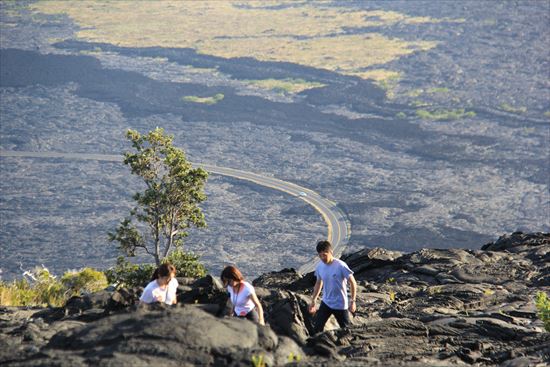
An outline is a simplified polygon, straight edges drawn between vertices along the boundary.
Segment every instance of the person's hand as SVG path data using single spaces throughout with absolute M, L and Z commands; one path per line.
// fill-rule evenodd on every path
M 152 294 L 155 301 L 158 302 L 164 302 L 164 294 L 161 290 L 157 289 L 155 289 Z
M 316 311 L 316 306 L 315 302 L 311 302 L 309 306 L 309 313 L 311 314 L 315 314 L 317 310 Z
M 355 313 L 356 311 L 356 301 L 354 300 L 352 300 L 350 306 L 350 308 L 349 309 L 351 313 Z
M 259 324 L 262 325 L 266 326 L 265 325 L 265 322 L 262 318 L 260 321 L 259 319 Z

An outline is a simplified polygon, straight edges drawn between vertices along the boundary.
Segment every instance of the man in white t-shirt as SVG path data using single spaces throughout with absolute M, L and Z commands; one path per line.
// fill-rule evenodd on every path
M 356 310 L 356 289 L 357 287 L 353 272 L 346 263 L 334 257 L 331 243 L 328 241 L 319 241 L 316 248 L 318 255 L 321 260 L 316 267 L 315 271 L 315 275 L 317 279 L 313 292 L 312 300 L 309 309 L 309 313 L 316 314 L 315 323 L 315 332 L 322 332 L 329 316 L 334 315 L 341 328 L 351 325 L 351 320 L 349 314 L 350 310 L 353 314 Z M 322 288 L 323 292 L 322 300 L 319 309 L 316 309 L 316 302 Z M 347 286 L 348 281 L 350 285 L 351 301 L 348 303 Z

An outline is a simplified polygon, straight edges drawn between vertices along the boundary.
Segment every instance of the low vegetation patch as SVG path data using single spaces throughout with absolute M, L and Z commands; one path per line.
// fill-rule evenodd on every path
M 270 4 L 224 1 L 138 1 L 88 2 L 84 5 L 79 1 L 40 1 L 29 6 L 33 11 L 48 14 L 64 14 L 80 26 L 76 37 L 93 42 L 115 44 L 125 47 L 142 47 L 191 48 L 200 53 L 226 58 L 251 57 L 263 61 L 277 61 L 290 62 L 329 70 L 344 74 L 362 77 L 367 67 L 383 64 L 412 53 L 428 50 L 436 46 L 436 42 L 424 40 L 405 40 L 387 37 L 379 33 L 350 34 L 349 30 L 405 24 L 449 22 L 454 20 L 412 16 L 392 11 L 354 9 L 350 7 L 340 7 L 320 2 L 297 2 L 291 6 L 276 6 L 276 2 Z M 136 28 L 147 31 L 136 32 Z
M 220 93 L 210 97 L 189 96 L 185 96 L 181 99 L 186 102 L 200 103 L 204 104 L 211 105 L 215 104 L 224 99 L 224 95 Z
M 550 299 L 545 292 L 539 291 L 541 292 L 537 292 L 536 299 L 536 305 L 538 312 L 538 316 L 543 322 L 546 331 L 550 333 Z
M 501 109 L 507 112 L 519 114 L 525 113 L 527 112 L 527 108 L 522 106 L 523 107 L 516 107 L 509 105 L 511 104 L 504 103 L 500 105 L 500 107 Z
M 106 288 L 108 285 L 106 274 L 102 272 L 91 268 L 85 268 L 79 271 L 69 271 L 64 274 L 61 279 L 61 282 L 69 294 L 69 296 L 78 295 L 82 293 L 91 293 L 99 291 Z
M 284 79 L 274 79 L 252 80 L 245 80 L 244 82 L 248 84 L 256 87 L 261 89 L 270 90 L 280 93 L 289 94 L 294 94 L 299 93 L 303 91 L 316 88 L 320 88 L 326 86 L 326 84 L 315 82 L 309 82 L 305 80 L 301 79 L 286 78 Z
M 123 256 L 119 256 L 115 266 L 105 271 L 109 283 L 114 285 L 119 288 L 122 287 L 129 287 L 144 286 L 150 281 L 156 266 L 148 263 L 142 264 L 135 264 L 130 262 Z M 199 256 L 191 253 L 185 252 L 181 250 L 176 250 L 163 259 L 163 262 L 169 262 L 176 267 L 176 276 L 181 277 L 186 277 L 199 278 L 206 275 L 207 271 L 203 264 L 199 261 Z
M 414 107 L 424 107 L 431 106 L 431 103 L 424 101 L 420 100 L 416 100 L 409 103 Z
M 59 280 L 44 267 L 38 267 L 30 271 L 26 271 L 21 279 L 16 280 L 12 282 L 0 282 L 0 304 L 6 306 L 46 306 L 58 307 L 63 305 L 71 297 L 86 292 L 94 292 L 103 289 L 107 286 L 107 280 L 105 274 L 99 271 L 89 268 L 85 268 L 78 271 L 68 271 Z
M 471 118 L 476 116 L 475 112 L 471 111 L 465 111 L 465 109 L 445 110 L 438 110 L 430 111 L 422 109 L 416 110 L 416 115 L 420 118 L 426 120 L 443 121 L 447 121 L 460 119 L 465 118 Z
M 426 90 L 427 93 L 432 94 L 440 94 L 449 93 L 450 90 L 448 88 L 442 87 L 433 87 L 435 88 L 430 88 Z
M 73 296 L 100 291 L 112 284 L 118 287 L 128 287 L 145 286 L 150 280 L 157 265 L 151 264 L 133 264 L 124 257 L 120 255 L 115 266 L 103 272 L 92 268 L 84 268 L 80 270 L 71 270 L 64 273 L 60 279 L 52 274 L 44 267 L 38 267 L 30 271 L 26 271 L 22 278 L 10 282 L 0 281 L 0 306 L 44 306 L 59 307 L 64 305 L 67 300 Z M 187 277 L 198 278 L 207 275 L 207 270 L 199 260 L 199 256 L 179 250 L 175 250 L 162 261 L 169 262 L 176 267 L 176 275 L 180 277 Z
M 378 74 L 363 74 L 363 77 L 367 78 L 374 79 L 374 83 L 386 92 L 386 97 L 390 99 L 394 98 L 395 94 L 394 91 L 402 77 L 401 73 L 389 71 L 384 72 L 386 73 Z

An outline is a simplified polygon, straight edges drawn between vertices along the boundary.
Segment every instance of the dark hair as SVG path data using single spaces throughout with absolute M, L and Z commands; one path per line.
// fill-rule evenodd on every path
M 154 280 L 159 279 L 157 278 L 168 276 L 176 272 L 176 268 L 171 264 L 167 262 L 162 264 L 156 269 L 155 270 L 152 276 L 151 281 Z
M 232 280 L 234 280 L 240 282 L 244 280 L 244 278 L 241 272 L 234 266 L 228 266 L 223 269 L 223 270 L 220 276 L 221 279 L 225 286 L 226 284 L 227 286 L 227 281 Z
M 330 242 L 327 240 L 322 240 L 317 243 L 316 249 L 317 253 L 319 253 L 327 251 L 332 250 L 332 246 Z

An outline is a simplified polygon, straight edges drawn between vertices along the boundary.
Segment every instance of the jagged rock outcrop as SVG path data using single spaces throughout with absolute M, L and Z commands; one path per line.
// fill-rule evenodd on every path
M 550 360 L 550 333 L 545 332 L 534 303 L 536 292 L 550 292 L 549 275 L 550 233 L 525 234 L 517 232 L 500 238 L 478 250 L 448 249 L 425 249 L 409 254 L 376 248 L 342 256 L 354 271 L 358 284 L 357 309 L 351 328 L 339 329 L 332 319 L 322 333 L 312 334 L 312 318 L 307 308 L 315 279 L 311 273 L 303 275 L 291 269 L 264 274 L 253 282 L 265 312 L 267 327 L 227 317 L 227 295 L 217 278 L 210 276 L 197 280 L 182 279 L 178 293 L 179 304 L 173 308 L 160 305 L 140 306 L 136 304 L 141 289 L 108 290 L 70 299 L 63 308 L 47 309 L 0 308 L 0 364 L 9 366 L 160 365 L 214 365 L 251 366 L 253 358 L 262 357 L 266 365 L 341 366 L 372 365 L 449 366 L 462 365 L 545 366 Z

